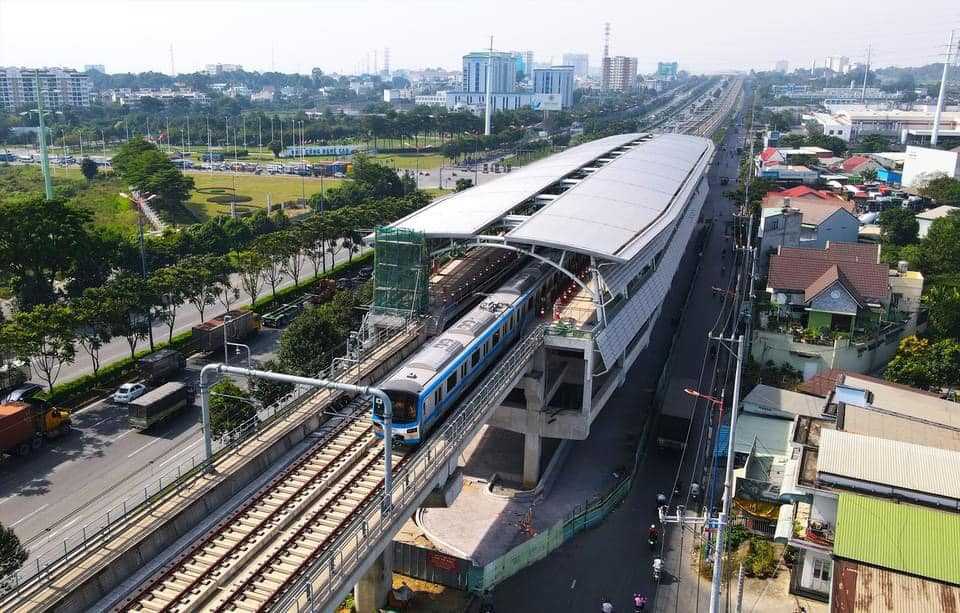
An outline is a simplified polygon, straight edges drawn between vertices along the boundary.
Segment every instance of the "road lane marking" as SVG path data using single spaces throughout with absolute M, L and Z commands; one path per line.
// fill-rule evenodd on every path
M 574 579 L 571 584 L 570 588 L 571 590 L 575 588 L 576 584 L 576 579 Z
M 117 441 L 126 436 L 136 431 L 132 430 L 128 430 L 122 434 L 110 439 L 107 440 L 112 443 Z
M 136 455 L 140 452 L 162 439 L 153 439 L 151 442 L 147 443 L 126 456 L 129 459 Z
M 162 462 L 158 464 L 158 467 L 161 467 L 169 463 L 175 459 L 180 455 L 188 451 L 193 447 L 199 443 L 199 441 L 194 441 L 185 447 Z
M 84 518 L 82 516 L 78 516 L 73 519 L 61 525 L 57 530 L 50 533 L 46 535 L 47 541 L 51 539 L 57 534 L 64 531 L 65 529 L 79 521 Z
M 50 505 L 48 504 L 44 504 L 33 511 L 22 517 L 18 520 L 10 525 L 11 528 L 16 526 L 26 520 L 33 516 L 42 511 Z
M 119 415 L 112 415 L 94 423 L 84 427 L 85 428 L 92 428 L 97 426 L 105 422 L 111 420 L 116 419 L 121 416 Z

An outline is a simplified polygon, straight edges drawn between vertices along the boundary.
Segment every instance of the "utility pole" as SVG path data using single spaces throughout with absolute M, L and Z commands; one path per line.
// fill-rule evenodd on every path
M 868 46 L 866 59 L 866 63 L 863 84 L 861 95 L 861 102 L 865 104 L 865 96 L 868 76 L 870 65 L 871 46 Z
M 46 138 L 46 130 L 44 116 L 43 99 L 40 84 L 39 69 L 35 73 L 35 88 L 38 106 L 39 128 L 39 140 L 41 152 L 42 171 L 44 179 L 45 197 L 47 201 L 53 200 L 52 183 L 50 173 L 48 152 Z
M 488 53 L 488 57 L 485 92 L 485 136 L 490 136 L 491 132 L 491 126 L 492 110 L 491 106 L 492 100 L 492 94 L 491 90 L 493 81 L 492 74 L 493 69 L 492 65 L 493 41 L 493 36 L 490 36 L 490 45 Z
M 954 31 L 951 30 L 950 36 L 943 68 L 943 70 L 938 99 L 931 136 L 930 145 L 933 146 L 937 145 L 940 126 L 940 122 L 945 95 L 948 72 L 954 45 Z

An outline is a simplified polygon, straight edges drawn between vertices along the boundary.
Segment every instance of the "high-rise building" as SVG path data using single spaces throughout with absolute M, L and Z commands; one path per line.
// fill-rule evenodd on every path
M 532 75 L 532 72 L 534 68 L 534 52 L 531 50 L 527 50 L 524 55 L 524 62 L 526 75 L 528 76 Z
M 485 93 L 486 89 L 488 61 L 492 67 L 492 93 L 510 93 L 515 91 L 516 79 L 516 62 L 510 53 L 500 52 L 494 52 L 491 59 L 489 52 L 475 52 L 463 56 L 463 84 L 462 91 L 466 93 Z
M 847 74 L 850 70 L 849 58 L 845 56 L 828 56 L 825 60 L 825 68 L 839 74 Z
M 49 110 L 60 110 L 66 107 L 90 107 L 91 87 L 89 77 L 72 69 L 46 68 L 39 70 L 40 86 L 43 97 L 44 107 Z M 26 106 L 36 105 L 37 101 L 34 76 L 36 70 L 12 67 L 0 68 L 0 107 L 10 112 Z
M 603 58 L 602 73 L 602 87 L 603 91 L 629 92 L 634 86 L 638 69 L 638 61 L 637 57 L 615 56 Z
M 562 57 L 564 66 L 573 66 L 574 70 L 574 76 L 578 78 L 585 78 L 588 76 L 589 66 L 589 55 L 585 53 L 564 53 Z
M 678 71 L 678 62 L 658 62 L 657 78 L 661 80 L 673 80 L 676 78 Z
M 787 73 L 789 69 L 789 65 L 788 61 L 784 60 L 778 60 L 775 65 L 775 71 L 783 74 Z
M 104 64 L 88 64 L 83 66 L 83 72 L 87 72 L 94 71 L 104 74 L 106 74 L 105 68 Z
M 561 96 L 561 103 L 563 108 L 570 108 L 573 104 L 574 78 L 575 70 L 573 66 L 556 66 L 549 68 L 538 68 L 533 70 L 533 94 L 557 94 Z

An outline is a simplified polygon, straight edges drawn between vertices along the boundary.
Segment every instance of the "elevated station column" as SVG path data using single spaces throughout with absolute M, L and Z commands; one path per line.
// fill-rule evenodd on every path
M 371 566 L 354 588 L 355 610 L 360 611 L 378 611 L 386 604 L 389 592 L 392 587 L 393 563 L 393 550 L 392 541 L 388 541 L 384 550 L 373 562 Z
M 537 485 L 540 475 L 540 463 L 542 448 L 542 439 L 540 427 L 540 413 L 543 409 L 545 400 L 546 360 L 545 351 L 541 348 L 532 359 L 532 367 L 530 371 L 521 381 L 523 387 L 526 407 L 525 416 L 523 463 L 522 472 L 522 486 L 526 489 L 533 489 Z

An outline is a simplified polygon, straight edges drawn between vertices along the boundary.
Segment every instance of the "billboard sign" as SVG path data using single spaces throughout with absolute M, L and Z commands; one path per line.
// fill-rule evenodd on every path
M 560 94 L 534 94 L 529 107 L 534 110 L 555 111 L 561 110 L 562 106 L 562 98 Z

